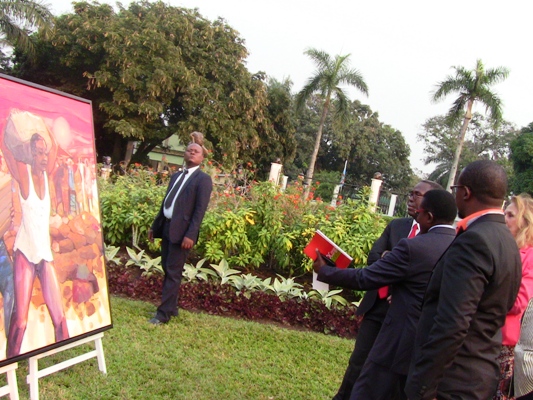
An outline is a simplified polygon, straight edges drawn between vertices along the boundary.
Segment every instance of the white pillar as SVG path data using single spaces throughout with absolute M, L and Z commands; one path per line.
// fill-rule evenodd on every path
M 389 208 L 388 211 L 387 215 L 392 217 L 394 215 L 395 207 L 397 199 L 397 195 L 396 194 L 392 194 L 390 200 Z
M 271 168 L 268 180 L 272 182 L 276 185 L 279 185 L 280 176 L 281 174 L 282 164 L 273 162 L 272 164 L 271 162 Z
M 288 181 L 288 177 L 287 175 L 283 175 L 282 178 L 281 187 L 281 191 L 285 191 Z
M 336 185 L 334 189 L 333 196 L 330 205 L 334 207 L 336 207 L 337 203 L 338 196 L 341 186 L 342 185 Z
M 369 207 L 371 211 L 375 211 L 376 210 L 376 206 L 379 198 L 380 188 L 382 181 L 381 179 L 372 178 L 371 187 L 371 191 L 369 199 L 370 204 Z

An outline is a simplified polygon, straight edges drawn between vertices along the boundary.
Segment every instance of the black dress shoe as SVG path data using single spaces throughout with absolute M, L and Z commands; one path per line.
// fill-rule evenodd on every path
M 150 324 L 157 325 L 162 325 L 166 323 L 162 321 L 161 321 L 158 319 L 154 317 L 152 318 L 148 321 Z

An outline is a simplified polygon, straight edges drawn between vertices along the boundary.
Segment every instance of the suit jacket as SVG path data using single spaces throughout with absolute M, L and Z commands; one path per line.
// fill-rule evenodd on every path
M 466 231 L 459 235 L 435 267 L 428 285 L 418 326 L 414 353 L 405 390 L 409 399 L 475 399 L 484 400 L 492 398 L 496 390 L 499 374 L 499 364 L 496 360 L 501 348 L 501 329 L 507 313 L 516 299 L 521 279 L 521 261 L 516 243 L 505 223 L 503 214 L 487 214 L 473 221 Z
M 398 243 L 401 239 L 405 238 L 409 235 L 413 222 L 413 218 L 399 218 L 391 221 L 387 226 L 380 237 L 373 245 L 368 256 L 367 265 L 370 265 L 379 260 L 385 251 L 391 251 Z M 388 303 L 386 300 L 378 302 L 378 289 L 367 291 L 360 303 L 356 314 L 361 315 L 366 314 L 365 317 L 366 318 L 382 321 L 386 314 L 388 309 Z
M 171 243 L 178 244 L 186 237 L 196 242 L 198 238 L 200 226 L 209 202 L 212 189 L 212 181 L 210 176 L 197 168 L 187 180 L 183 186 L 174 204 L 169 230 L 169 238 Z M 163 233 L 163 226 L 166 219 L 163 212 L 164 203 L 166 194 L 158 213 L 152 225 L 153 234 L 155 238 L 161 238 Z M 174 183 L 180 176 L 181 172 L 172 175 L 167 190 L 167 195 Z
M 438 260 L 455 238 L 455 230 L 450 227 L 435 227 L 425 234 L 419 235 L 411 239 L 402 239 L 391 251 L 371 265 L 362 269 L 340 269 L 328 267 L 323 267 L 318 275 L 319 280 L 336 285 L 359 290 L 375 289 L 383 286 L 392 285 L 392 301 L 379 334 L 368 356 L 370 360 L 385 367 L 398 374 L 407 375 L 423 298 L 431 272 Z

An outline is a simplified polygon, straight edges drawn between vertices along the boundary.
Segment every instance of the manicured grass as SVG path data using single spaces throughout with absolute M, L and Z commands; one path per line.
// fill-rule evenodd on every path
M 353 345 L 353 341 L 311 332 L 298 331 L 260 323 L 189 312 L 181 310 L 178 318 L 163 326 L 153 326 L 147 323 L 148 317 L 156 308 L 150 303 L 112 297 L 113 329 L 105 333 L 103 341 L 108 374 L 99 373 L 96 358 L 40 379 L 40 399 L 83 399 L 168 399 L 206 400 L 257 399 L 264 400 L 331 399 L 338 388 Z M 86 345 L 40 361 L 40 369 L 89 350 L 92 346 Z M 27 362 L 22 361 L 17 372 L 21 399 L 30 398 L 26 383 Z

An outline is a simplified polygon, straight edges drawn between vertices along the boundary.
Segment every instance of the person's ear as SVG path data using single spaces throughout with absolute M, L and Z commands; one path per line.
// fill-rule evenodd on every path
M 467 200 L 471 198 L 472 197 L 472 193 L 470 188 L 468 186 L 464 186 L 464 191 L 465 193 L 463 198 L 465 199 L 463 200 Z

